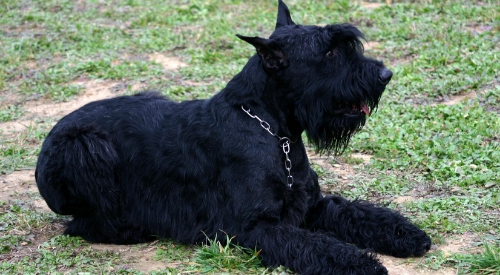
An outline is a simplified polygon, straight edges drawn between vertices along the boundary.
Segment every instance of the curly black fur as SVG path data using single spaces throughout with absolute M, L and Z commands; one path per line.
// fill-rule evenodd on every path
M 262 263 L 271 266 L 283 265 L 303 274 L 388 274 L 372 251 L 401 257 L 420 256 L 429 249 L 431 242 L 427 235 L 398 213 L 363 201 L 350 201 L 337 196 L 324 197 L 320 192 L 317 175 L 310 167 L 301 135 L 305 131 L 318 150 L 339 153 L 345 148 L 351 136 L 364 125 L 368 113 L 374 110 L 392 74 L 382 63 L 364 56 L 360 31 L 351 25 L 341 24 L 322 27 L 295 25 L 285 4 L 280 1 L 276 29 L 269 39 L 238 36 L 254 46 L 257 52 L 221 92 L 209 99 L 175 103 L 153 92 L 148 92 L 90 103 L 61 119 L 47 136 L 40 153 L 35 176 L 40 193 L 54 212 L 73 216 L 65 232 L 93 242 L 127 244 L 150 241 L 156 237 L 169 238 L 188 244 L 205 242 L 207 236 L 224 242 L 221 231 L 235 237 L 240 245 L 261 250 Z M 293 186 L 288 186 L 285 164 L 286 157 L 276 137 L 263 129 L 257 120 L 250 117 L 242 110 L 242 106 L 270 124 L 272 133 L 292 140 L 288 156 L 292 164 Z

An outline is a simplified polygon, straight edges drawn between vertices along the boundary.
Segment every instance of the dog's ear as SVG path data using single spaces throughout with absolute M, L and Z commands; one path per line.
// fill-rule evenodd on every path
M 254 46 L 263 63 L 264 67 L 270 72 L 276 72 L 280 69 L 288 65 L 288 59 L 286 55 L 278 45 L 271 39 L 267 39 L 259 37 L 248 37 L 236 34 L 237 37 Z
M 284 26 L 291 25 L 295 25 L 291 18 L 289 9 L 288 8 L 285 3 L 281 0 L 279 0 L 278 3 L 278 12 L 276 25 L 275 29 L 277 29 Z

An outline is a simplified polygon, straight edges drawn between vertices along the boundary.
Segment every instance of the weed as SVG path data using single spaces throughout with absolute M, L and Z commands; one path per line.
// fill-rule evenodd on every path
M 363 163 L 365 161 L 361 158 L 357 158 L 352 156 L 348 156 L 344 158 L 345 163 L 352 165 L 358 165 Z
M 189 261 L 193 252 L 189 247 L 184 247 L 180 245 L 174 243 L 171 241 L 165 240 L 161 242 L 156 246 L 159 246 L 154 257 L 155 260 L 159 260 L 171 262 L 182 262 Z
M 250 249 L 241 247 L 232 243 L 233 237 L 226 236 L 226 241 L 224 245 L 220 241 L 207 239 L 209 243 L 196 250 L 195 255 L 196 262 L 200 264 L 201 268 L 204 273 L 217 270 L 227 272 L 238 270 L 244 271 L 247 270 L 253 270 L 260 267 L 260 260 L 258 257 L 260 251 Z
M 15 263 L 11 262 L 3 262 L 0 266 L 0 273 L 5 274 L 63 273 L 76 268 L 82 272 L 89 272 L 89 274 L 99 274 L 110 273 L 116 270 L 120 270 L 119 264 L 125 263 L 117 252 L 105 251 L 104 252 L 92 250 L 89 246 L 83 243 L 81 239 L 62 235 L 59 235 L 41 244 L 36 253 L 25 256 Z
M 5 122 L 17 119 L 17 118 L 21 117 L 24 111 L 22 106 L 20 105 L 10 105 L 5 108 L 0 109 L 0 122 Z
M 9 252 L 16 247 L 22 244 L 26 245 L 32 241 L 34 237 L 33 232 L 38 229 L 44 227 L 48 224 L 57 220 L 57 215 L 53 213 L 48 213 L 44 212 L 42 213 L 34 211 L 29 207 L 29 205 L 22 201 L 15 201 L 12 203 L 0 205 L 1 212 L 0 217 L 0 232 L 5 232 L 5 235 L 0 235 L 0 254 Z
M 2 135 L 0 138 L 0 174 L 7 174 L 17 169 L 26 169 L 34 167 L 41 142 L 44 139 L 48 132 L 46 123 L 40 123 L 36 121 L 29 125 L 25 125 L 26 129 L 14 137 L 6 136 L 5 139 Z
M 484 248 L 484 252 L 477 254 L 456 254 L 454 257 L 458 264 L 459 270 L 459 274 L 489 275 L 500 274 L 500 246 L 483 242 Z

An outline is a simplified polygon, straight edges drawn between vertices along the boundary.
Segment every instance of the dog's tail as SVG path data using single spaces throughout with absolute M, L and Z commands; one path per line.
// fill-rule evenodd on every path
M 106 216 L 113 212 L 113 208 L 117 207 L 117 202 L 119 194 L 115 181 L 114 170 L 118 162 L 118 155 L 107 132 L 92 123 L 82 125 L 76 124 L 59 123 L 48 135 L 43 145 L 38 159 L 35 176 L 40 193 L 50 208 L 56 213 L 83 217 L 94 215 Z

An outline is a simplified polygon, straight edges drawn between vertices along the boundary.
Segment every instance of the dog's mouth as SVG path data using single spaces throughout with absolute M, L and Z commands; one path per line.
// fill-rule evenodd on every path
M 361 116 L 359 115 L 369 116 L 371 113 L 370 109 L 366 103 L 362 102 L 361 104 L 357 105 L 358 104 L 348 103 L 344 103 L 339 105 L 335 107 L 335 114 L 339 115 L 352 116 Z

